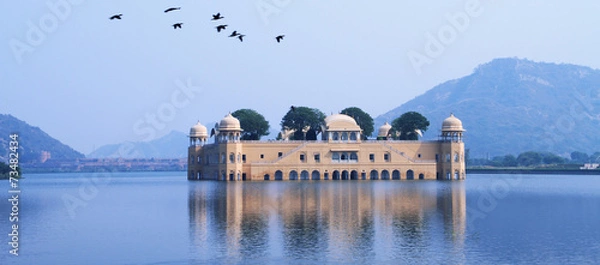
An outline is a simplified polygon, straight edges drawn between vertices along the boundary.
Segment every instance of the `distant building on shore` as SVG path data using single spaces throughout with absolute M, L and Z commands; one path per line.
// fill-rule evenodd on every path
M 594 170 L 599 168 L 600 166 L 600 164 L 596 163 L 587 163 L 585 164 L 581 167 L 579 168 L 582 170 Z
M 377 140 L 361 140 L 361 129 L 352 117 L 342 114 L 334 114 L 327 117 L 321 135 L 321 141 L 291 141 L 287 140 L 247 141 L 240 140 L 242 130 L 238 119 L 229 114 L 220 121 L 215 129 L 214 142 L 209 144 L 209 133 L 206 127 L 199 123 L 190 128 L 190 145 L 188 149 L 188 180 L 254 181 L 289 180 L 377 180 L 381 179 L 400 180 L 462 180 L 466 179 L 462 121 L 452 115 L 443 121 L 439 139 L 434 141 L 407 141 L 391 140 L 390 134 L 391 126 L 386 123 L 379 128 Z

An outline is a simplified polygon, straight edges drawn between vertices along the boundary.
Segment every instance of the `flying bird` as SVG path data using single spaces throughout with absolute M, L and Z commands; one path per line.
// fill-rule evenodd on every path
M 182 8 L 180 7 L 172 7 L 167 9 L 163 12 L 166 13 L 173 11 L 179 10 Z
M 182 28 L 182 24 L 184 23 L 176 23 L 172 25 L 174 29 L 178 29 L 177 28 L 181 29 Z
M 243 37 L 245 37 L 245 35 L 241 34 L 238 36 L 238 38 L 242 43 L 243 41 Z
M 237 33 L 237 31 L 233 31 L 229 36 L 230 37 L 235 37 L 241 34 Z
M 280 43 L 280 41 L 286 36 L 284 35 L 280 35 L 275 38 L 278 43 Z
M 223 18 L 225 17 L 222 17 L 220 13 L 216 13 L 218 14 L 213 14 L 212 17 L 211 21 L 212 20 L 218 20 Z
M 118 19 L 120 20 L 123 14 L 116 14 L 118 15 L 114 15 L 109 18 L 111 20 Z
M 216 28 L 218 32 L 221 32 L 221 30 L 225 30 L 228 25 L 218 25 Z

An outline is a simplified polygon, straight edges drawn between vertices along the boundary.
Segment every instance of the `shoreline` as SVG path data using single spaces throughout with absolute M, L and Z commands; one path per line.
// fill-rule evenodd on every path
M 521 174 L 554 175 L 600 175 L 600 170 L 590 170 L 568 169 L 538 169 L 516 168 L 466 168 L 466 174 Z M 186 172 L 186 170 L 167 170 L 169 169 L 161 170 L 108 170 L 85 170 L 79 171 L 57 170 L 26 170 L 24 174 L 34 174 L 57 173 L 97 173 L 116 172 L 123 173 L 128 172 L 132 173 L 139 172 Z M 0 175 L 0 179 L 8 179 L 8 177 L 4 178 Z
M 600 170 L 592 170 L 570 169 L 538 169 L 516 168 L 467 168 L 466 171 L 467 174 L 535 174 L 568 175 L 600 175 Z

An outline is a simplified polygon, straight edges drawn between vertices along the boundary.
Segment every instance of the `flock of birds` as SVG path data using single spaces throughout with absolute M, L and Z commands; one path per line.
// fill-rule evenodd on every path
M 235 30 L 227 37 L 236 37 L 241 41 L 239 42 L 243 42 L 243 39 L 246 35 L 240 33 Z M 224 30 L 229 26 L 225 24 L 220 24 L 215 27 L 218 33 Z M 220 20 L 224 18 L 220 13 L 217 13 L 212 15 L 212 21 L 216 21 Z M 164 13 L 168 13 L 173 11 L 177 11 L 181 9 L 181 7 L 171 7 L 164 10 Z M 115 14 L 108 19 L 112 20 L 116 20 L 114 19 L 121 20 L 123 15 L 124 14 Z M 183 24 L 184 23 L 180 22 L 172 25 L 173 29 L 181 29 Z M 279 43 L 282 41 L 285 36 L 286 35 L 279 35 L 275 37 L 275 40 Z

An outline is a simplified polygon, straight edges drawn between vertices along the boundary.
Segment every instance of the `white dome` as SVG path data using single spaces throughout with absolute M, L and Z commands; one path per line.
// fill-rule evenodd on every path
M 461 121 L 452 114 L 442 122 L 442 131 L 445 132 L 461 132 L 465 131 L 462 125 L 462 121 Z
M 326 127 L 329 130 L 360 130 L 360 128 L 356 122 L 353 118 L 347 115 L 343 114 L 334 114 L 329 116 L 325 119 Z
M 390 131 L 392 127 L 388 122 L 385 122 L 385 124 L 379 127 L 378 136 L 379 137 L 386 137 L 388 136 Z
M 191 127 L 189 137 L 192 138 L 207 138 L 208 136 L 208 132 L 206 127 L 199 122 L 197 124 Z
M 220 121 L 219 126 L 219 131 L 241 131 L 240 122 L 237 118 L 233 117 L 230 112 L 228 115 L 227 115 Z

